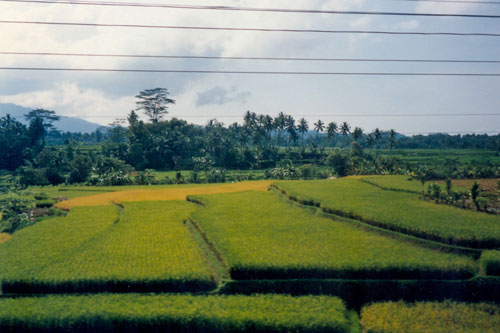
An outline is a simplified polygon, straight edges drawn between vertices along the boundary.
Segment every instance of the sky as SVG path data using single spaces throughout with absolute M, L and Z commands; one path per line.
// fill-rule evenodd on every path
M 0 103 L 14 103 L 25 107 L 55 110 L 59 115 L 78 117 L 105 125 L 125 116 L 135 108 L 135 97 L 141 90 L 159 87 L 167 88 L 176 104 L 170 106 L 166 119 L 175 116 L 197 124 L 205 124 L 210 118 L 216 118 L 226 124 L 241 122 L 246 110 L 275 116 L 280 112 L 306 118 L 311 124 L 319 119 L 325 122 L 348 122 L 367 131 L 379 128 L 408 134 L 434 132 L 500 132 L 500 116 L 445 116 L 409 117 L 404 114 L 473 114 L 500 113 L 500 77 L 317 76 L 143 73 L 52 72 L 0 70 Z M 256 57 L 470 59 L 500 60 L 500 37 L 479 37 L 342 34 L 176 30 L 162 29 L 0 24 L 0 52 L 47 52 Z M 344 15 L 221 11 L 4 2 L 0 1 L 0 20 L 51 21 L 128 24 L 345 30 L 434 31 L 500 33 L 500 19 L 435 17 Z M 500 73 L 500 64 L 394 63 L 374 63 L 165 59 L 0 55 L 0 67 L 38 67 L 148 69 L 340 72 L 405 72 Z M 500 14 L 500 5 L 487 5 L 476 3 L 446 3 L 381 0 L 226 0 L 213 1 L 193 0 L 132 0 L 147 3 L 236 6 L 247 7 L 435 13 Z

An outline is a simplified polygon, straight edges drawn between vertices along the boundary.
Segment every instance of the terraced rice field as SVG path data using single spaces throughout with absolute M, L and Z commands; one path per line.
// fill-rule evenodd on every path
M 389 333 L 387 332 L 419 332 L 424 333 L 447 332 L 490 333 L 498 332 L 500 325 L 500 306 L 485 303 L 479 304 L 474 304 L 447 302 L 440 303 L 436 302 L 409 304 L 401 302 L 389 302 L 385 303 L 378 303 L 370 305 L 362 309 L 361 314 L 361 324 L 365 332 Z
M 294 199 L 304 203 L 320 206 L 324 211 L 361 220 L 374 225 L 427 239 L 454 245 L 476 248 L 495 248 L 500 247 L 500 216 L 474 212 L 445 205 L 439 205 L 420 199 L 417 194 L 383 190 L 355 179 L 340 179 L 325 181 L 285 181 L 277 182 L 276 185 Z
M 68 210 L 74 207 L 106 205 L 112 203 L 136 202 L 141 201 L 155 201 L 178 200 L 185 200 L 187 195 L 238 192 L 253 190 L 254 191 L 265 191 L 271 183 L 270 181 L 253 181 L 237 183 L 203 185 L 181 186 L 175 185 L 166 187 L 159 189 L 144 189 L 119 191 L 104 193 L 89 196 L 79 197 L 58 203 L 56 207 L 62 209 Z
M 304 206 L 291 203 L 275 191 L 266 191 L 270 182 L 259 181 L 234 184 L 142 187 L 76 188 L 67 190 L 69 199 L 57 205 L 70 211 L 68 216 L 48 219 L 14 233 L 12 237 L 0 235 L 0 280 L 4 293 L 19 293 L 14 297 L 0 297 L 0 332 L 36 331 L 74 331 L 97 332 L 144 330 L 160 331 L 377 332 L 497 332 L 500 325 L 500 309 L 498 305 L 445 302 L 409 303 L 400 302 L 368 303 L 383 300 L 398 299 L 415 300 L 478 297 L 480 301 L 493 300 L 500 291 L 500 250 L 483 251 L 480 260 L 423 247 L 401 236 L 367 227 L 347 219 L 327 218 Z M 500 239 L 499 222 L 485 214 L 465 211 L 417 199 L 422 184 L 408 181 L 406 177 L 367 177 L 382 187 L 409 190 L 409 192 L 384 190 L 362 182 L 365 176 L 337 180 L 277 182 L 295 200 L 345 216 L 350 216 L 381 227 L 448 243 L 473 246 L 497 244 Z M 342 296 L 345 302 L 334 296 L 289 296 L 276 293 L 310 294 L 315 293 Z M 41 295 L 31 298 L 27 293 L 70 293 L 75 295 Z M 65 193 L 53 187 L 50 193 Z M 352 310 L 363 306 L 359 315 Z
M 97 332 L 150 330 L 154 331 L 211 332 L 231 331 L 236 332 L 252 331 L 259 332 L 352 332 L 357 318 L 349 313 L 340 299 L 335 297 L 295 297 L 275 295 L 235 296 L 209 296 L 116 294 L 110 295 L 67 296 L 48 296 L 41 298 L 32 298 L 0 299 L 0 332 L 15 332 L 31 330 L 50 331 L 80 331 Z
M 192 198 L 204 204 L 204 208 L 193 213 L 193 219 L 198 224 L 225 259 L 233 279 L 337 278 L 387 278 L 391 279 L 420 278 L 463 278 L 472 276 L 476 270 L 474 262 L 466 257 L 438 252 L 376 234 L 363 231 L 351 225 L 326 218 L 317 217 L 302 208 L 294 207 L 282 201 L 276 194 L 269 192 L 247 192 L 243 193 L 212 195 Z
M 120 217 L 116 206 L 75 207 L 67 217 L 44 221 L 15 234 L 13 239 L 0 247 L 0 274 L 4 291 L 69 291 L 122 290 L 171 290 L 175 291 L 212 289 L 216 286 L 209 269 L 204 260 L 203 255 L 183 222 L 197 206 L 188 202 L 162 202 L 126 203 Z

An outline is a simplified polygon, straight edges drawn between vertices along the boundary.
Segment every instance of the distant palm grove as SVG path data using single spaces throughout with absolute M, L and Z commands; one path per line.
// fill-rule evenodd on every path
M 420 135 L 409 137 L 398 134 L 394 129 L 366 131 L 343 121 L 325 123 L 320 119 L 313 123 L 280 112 L 276 117 L 247 111 L 244 115 L 242 125 L 236 122 L 227 126 L 213 118 L 202 127 L 176 118 L 164 120 L 170 105 L 176 101 L 169 98 L 167 89 L 157 88 L 141 91 L 136 97 L 137 108 L 129 113 L 126 120 L 117 121 L 92 133 L 62 133 L 55 130 L 53 125 L 59 118 L 54 111 L 36 109 L 27 114 L 28 126 L 9 116 L 0 118 L 0 169 L 10 173 L 14 172 L 22 185 L 41 185 L 65 183 L 82 183 L 91 181 L 111 184 L 130 183 L 133 175 L 145 176 L 137 172 L 149 169 L 162 170 L 193 170 L 189 177 L 177 177 L 176 182 L 199 182 L 211 175 L 213 181 L 225 181 L 225 170 L 267 170 L 260 177 L 291 178 L 302 178 L 338 176 L 353 174 L 424 174 L 431 178 L 441 178 L 496 177 L 500 175 L 499 158 L 487 158 L 480 161 L 469 160 L 465 161 L 454 158 L 423 163 L 411 163 L 401 156 L 393 153 L 397 149 L 480 149 L 497 155 L 500 150 L 500 136 L 435 134 L 426 136 Z M 147 116 L 148 122 L 138 119 L 141 112 Z M 111 178 L 115 180 L 102 181 Z

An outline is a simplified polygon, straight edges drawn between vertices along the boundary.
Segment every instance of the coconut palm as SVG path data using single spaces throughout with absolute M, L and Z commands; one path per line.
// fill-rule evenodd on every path
M 330 122 L 327 127 L 327 135 L 330 140 L 334 140 L 333 139 L 338 130 L 338 126 L 336 122 Z
M 286 126 L 286 117 L 284 113 L 282 112 L 280 112 L 276 118 L 274 120 L 274 124 L 275 128 L 278 132 L 277 139 L 277 146 L 279 146 L 281 139 L 281 135 L 284 130 L 285 130 Z
M 357 141 L 362 138 L 363 132 L 363 130 L 359 127 L 355 127 L 354 132 L 353 130 L 352 136 L 355 142 L 356 141 Z
M 309 127 L 307 121 L 303 118 L 301 118 L 297 127 L 298 132 L 301 134 L 302 145 L 304 145 L 304 134 L 308 131 Z

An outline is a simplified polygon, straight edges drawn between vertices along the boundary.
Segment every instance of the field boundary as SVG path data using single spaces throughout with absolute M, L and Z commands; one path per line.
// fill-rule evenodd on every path
M 359 180 L 360 182 L 368 184 L 378 188 L 382 190 L 389 191 L 401 192 L 413 194 L 421 194 L 421 192 L 411 190 L 403 189 L 388 187 L 383 186 L 370 181 L 366 179 L 361 177 Z
M 184 221 L 185 226 L 188 228 L 192 235 L 195 242 L 198 244 L 200 251 L 205 258 L 208 266 L 212 272 L 215 281 L 219 287 L 226 281 L 230 279 L 230 275 L 226 265 L 222 257 L 215 248 L 215 246 L 209 241 L 207 237 L 200 228 L 198 224 L 193 220 L 193 219 L 189 218 Z
M 330 212 L 326 212 L 323 207 L 321 207 L 319 203 L 306 201 L 302 202 L 298 199 L 290 195 L 284 190 L 273 184 L 270 189 L 277 195 L 281 197 L 284 201 L 302 208 L 310 210 L 313 214 L 331 219 L 335 221 L 347 223 L 354 225 L 363 230 L 376 233 L 407 242 L 431 249 L 443 252 L 465 255 L 477 259 L 481 256 L 482 251 L 487 249 L 477 249 L 451 245 L 423 238 L 375 225 L 354 217 L 349 217 Z

